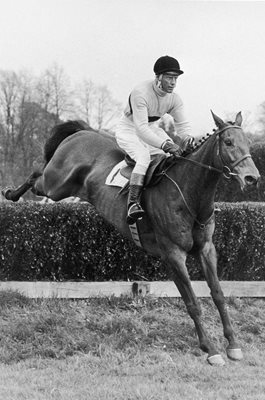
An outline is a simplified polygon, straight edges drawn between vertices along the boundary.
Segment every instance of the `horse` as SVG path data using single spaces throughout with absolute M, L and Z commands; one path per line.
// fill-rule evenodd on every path
M 192 254 L 199 261 L 222 322 L 224 336 L 227 340 L 226 354 L 229 359 L 239 361 L 244 357 L 231 324 L 223 292 L 217 274 L 217 256 L 215 247 L 212 239 L 215 227 L 215 210 L 214 201 L 217 185 L 222 175 L 238 183 L 242 190 L 256 186 L 260 177 L 259 173 L 249 153 L 248 141 L 242 126 L 242 112 L 237 113 L 235 121 L 224 121 L 211 111 L 215 126 L 212 133 L 203 138 L 195 147 L 191 153 L 177 158 L 162 172 L 158 183 L 145 189 L 142 195 L 142 204 L 146 214 L 141 221 L 142 228 L 141 241 L 143 249 L 149 254 L 160 258 L 166 265 L 169 278 L 173 280 L 184 301 L 189 315 L 194 322 L 201 350 L 207 354 L 207 360 L 210 365 L 225 365 L 224 359 L 208 335 L 203 325 L 200 305 L 192 287 L 186 264 L 187 255 Z M 114 225 L 125 237 L 132 239 L 132 234 L 126 221 L 127 209 L 127 196 L 120 193 L 120 188 L 106 185 L 105 181 L 113 167 L 123 160 L 125 155 L 116 143 L 115 139 L 111 134 L 89 130 L 80 122 L 68 121 L 56 126 L 53 133 L 46 143 L 44 154 L 44 168 L 34 170 L 25 182 L 17 188 L 9 188 L 3 192 L 8 200 L 16 201 L 30 188 L 35 193 L 57 201 L 67 197 L 74 196 L 92 204 L 105 220 Z

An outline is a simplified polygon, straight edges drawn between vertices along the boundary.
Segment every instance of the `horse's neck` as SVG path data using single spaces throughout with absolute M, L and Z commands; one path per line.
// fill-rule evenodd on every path
M 198 183 L 201 187 L 202 197 L 207 199 L 214 198 L 215 193 L 218 182 L 220 178 L 220 173 L 211 171 L 210 167 L 220 167 L 217 164 L 218 159 L 217 152 L 217 147 L 218 143 L 215 136 L 209 138 L 207 142 L 202 145 L 197 151 L 190 155 L 190 159 L 200 164 L 195 164 L 191 171 L 192 175 L 194 175 L 198 181 Z
M 207 167 L 216 165 L 217 152 L 216 148 L 217 144 L 215 137 L 210 137 L 207 142 L 202 145 L 197 151 L 189 155 L 188 158 L 192 161 L 184 160 L 183 161 L 180 168 L 176 166 L 173 173 L 177 183 L 181 178 L 181 189 L 184 195 L 187 199 L 192 207 L 202 213 L 204 209 L 207 214 L 207 209 L 213 207 L 214 198 L 217 186 L 220 176 L 220 174 L 212 171 Z M 183 176 L 180 178 L 180 174 Z M 174 176 L 172 176 L 173 180 Z
M 190 155 L 191 159 L 204 164 L 213 166 L 216 162 L 217 154 L 217 149 L 216 149 L 218 142 L 216 136 L 217 135 L 214 135 L 208 139 L 204 144 L 202 144 L 200 148 Z

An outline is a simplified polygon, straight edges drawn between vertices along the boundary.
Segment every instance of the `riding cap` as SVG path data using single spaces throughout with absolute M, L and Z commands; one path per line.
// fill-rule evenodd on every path
M 159 75 L 168 72 L 175 72 L 180 75 L 184 73 L 180 68 L 179 62 L 174 58 L 166 55 L 161 57 L 155 62 L 154 67 L 153 69 L 156 75 Z

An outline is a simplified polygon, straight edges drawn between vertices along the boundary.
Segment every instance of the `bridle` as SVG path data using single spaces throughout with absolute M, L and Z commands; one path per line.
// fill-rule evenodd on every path
M 245 154 L 240 158 L 230 165 L 230 167 L 227 166 L 223 157 L 223 155 L 221 151 L 220 138 L 220 134 L 227 130 L 231 128 L 243 130 L 240 126 L 234 125 L 228 125 L 221 129 L 216 131 L 217 136 L 218 134 L 218 139 L 219 146 L 217 151 L 217 155 L 220 159 L 222 164 L 222 170 L 215 169 L 218 170 L 216 171 L 222 173 L 225 178 L 229 180 L 232 177 L 238 175 L 237 173 L 232 172 L 237 165 L 247 158 L 252 158 L 250 153 Z
M 180 156 L 178 158 L 182 159 L 195 164 L 199 166 L 207 169 L 211 171 L 214 171 L 223 175 L 226 179 L 230 179 L 234 176 L 239 175 L 233 172 L 234 168 L 240 163 L 247 158 L 252 158 L 249 153 L 245 154 L 229 166 L 225 162 L 221 149 L 222 150 L 220 142 L 220 135 L 228 129 L 233 128 L 242 130 L 241 126 L 233 125 L 228 125 L 220 129 L 216 130 L 215 133 L 218 137 L 217 138 L 218 144 L 217 155 L 220 159 L 222 165 L 222 169 L 221 169 L 205 164 L 199 162 L 186 157 Z M 202 223 L 196 218 L 196 216 L 187 203 L 185 198 L 179 186 L 175 180 L 170 177 L 167 173 L 167 171 L 172 165 L 160 173 L 166 177 L 175 185 L 178 190 L 187 209 L 201 229 L 204 229 L 206 225 L 211 221 L 214 212 L 213 210 L 206 222 Z
M 211 171 L 214 171 L 223 174 L 224 177 L 229 180 L 230 179 L 234 176 L 239 175 L 236 173 L 232 172 L 237 165 L 247 158 L 252 158 L 250 154 L 248 153 L 244 155 L 233 163 L 230 166 L 226 165 L 221 149 L 220 138 L 220 134 L 231 128 L 235 129 L 239 129 L 241 130 L 243 129 L 239 126 L 235 125 L 228 125 L 220 129 L 215 131 L 215 134 L 218 135 L 217 140 L 219 145 L 217 151 L 217 156 L 221 159 L 222 169 L 207 165 L 194 160 L 190 159 L 189 158 L 180 156 L 179 158 L 190 162 L 207 169 Z
M 220 129 L 215 131 L 215 134 L 218 135 L 217 140 L 219 145 L 217 151 L 217 155 L 220 159 L 222 166 L 222 168 L 217 168 L 213 166 L 202 163 L 191 159 L 187 157 L 179 156 L 178 155 L 177 159 L 182 159 L 188 162 L 190 162 L 199 166 L 218 173 L 223 174 L 224 177 L 229 180 L 230 179 L 234 176 L 237 176 L 238 174 L 233 172 L 234 168 L 240 163 L 247 158 L 252 158 L 251 154 L 248 153 L 243 155 L 243 156 L 230 165 L 230 167 L 227 165 L 224 159 L 221 149 L 220 138 L 220 134 L 227 130 L 231 128 L 243 130 L 240 126 L 234 125 L 228 125 Z M 171 168 L 171 164 L 166 170 L 162 171 L 163 176 L 167 170 Z

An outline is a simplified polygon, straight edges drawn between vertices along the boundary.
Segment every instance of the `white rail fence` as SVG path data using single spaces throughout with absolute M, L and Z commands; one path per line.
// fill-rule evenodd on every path
M 133 296 L 138 295 L 156 297 L 180 297 L 180 294 L 175 285 L 172 281 L 153 281 L 149 282 L 143 281 L 128 282 L 122 281 L 92 282 L 76 282 L 68 281 L 64 282 L 28 281 L 24 282 L 16 281 L 2 281 L 0 284 L 0 291 L 16 291 L 30 298 L 55 298 L 78 299 L 82 299 L 100 297 L 108 297 L 113 296 L 117 297 L 124 296 Z M 260 298 L 265 297 L 265 281 L 221 281 L 221 286 L 224 292 L 225 297 L 256 297 Z M 199 297 L 210 297 L 210 291 L 205 281 L 192 281 L 192 285 L 196 295 Z

